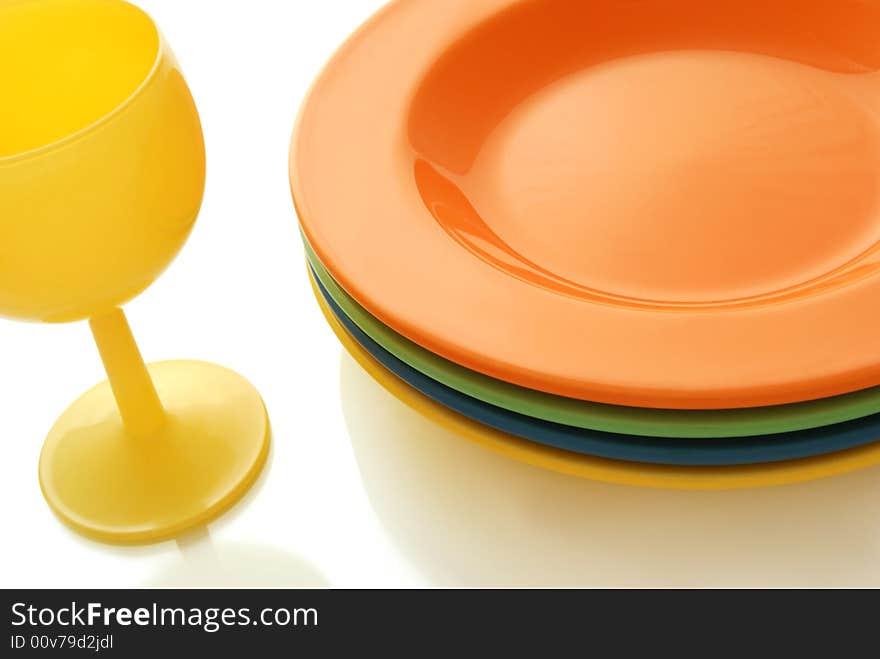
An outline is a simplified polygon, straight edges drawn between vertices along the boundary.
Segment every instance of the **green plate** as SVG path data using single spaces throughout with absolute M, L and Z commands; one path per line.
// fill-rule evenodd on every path
M 307 257 L 319 279 L 335 302 L 360 329 L 390 353 L 416 370 L 451 388 L 484 402 L 521 414 L 569 426 L 617 433 L 670 438 L 717 438 L 764 435 L 807 429 L 844 422 L 880 412 L 880 386 L 836 397 L 785 405 L 753 408 L 714 410 L 675 410 L 626 407 L 561 397 L 507 383 L 462 367 L 429 351 L 400 335 L 367 312 L 333 279 L 304 239 Z

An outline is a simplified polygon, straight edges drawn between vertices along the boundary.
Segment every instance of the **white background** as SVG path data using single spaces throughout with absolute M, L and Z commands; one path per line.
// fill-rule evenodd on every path
M 210 529 L 210 537 L 143 548 L 112 548 L 82 540 L 57 523 L 41 498 L 36 466 L 43 438 L 59 413 L 103 374 L 86 324 L 46 326 L 0 322 L 0 587 L 117 587 L 151 585 L 403 586 L 516 585 L 880 585 L 880 470 L 875 469 L 815 483 L 766 490 L 723 493 L 658 492 L 580 481 L 520 465 L 470 445 L 431 425 L 390 397 L 346 357 L 316 307 L 307 280 L 287 179 L 288 143 L 297 109 L 312 79 L 346 36 L 383 3 L 372 0 L 283 1 L 139 0 L 155 18 L 177 54 L 200 109 L 208 150 L 208 181 L 202 213 L 188 245 L 165 275 L 126 309 L 146 359 L 196 358 L 225 364 L 248 377 L 263 393 L 274 427 L 271 463 L 252 495 Z

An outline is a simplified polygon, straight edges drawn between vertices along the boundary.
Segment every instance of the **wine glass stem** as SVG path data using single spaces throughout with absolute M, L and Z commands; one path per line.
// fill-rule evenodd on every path
M 139 436 L 148 436 L 158 430 L 165 421 L 166 415 L 135 341 L 124 313 L 121 309 L 116 308 L 108 312 L 91 318 L 89 323 L 111 386 L 123 422 L 130 433 Z

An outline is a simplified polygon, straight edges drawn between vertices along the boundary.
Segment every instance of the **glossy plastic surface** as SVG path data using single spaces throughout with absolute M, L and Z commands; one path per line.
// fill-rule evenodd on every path
M 0 4 L 0 61 L 16 65 L 0 67 L 0 83 L 4 100 L 0 105 L 0 316 L 39 321 L 66 321 L 86 318 L 128 301 L 148 286 L 166 267 L 184 244 L 199 210 L 205 181 L 205 154 L 199 116 L 176 61 L 150 18 L 137 8 L 120 0 L 13 0 Z
M 660 0 L 649 3 L 560 0 L 398 0 L 372 19 L 340 50 L 315 85 L 301 113 L 291 152 L 291 187 L 305 235 L 332 276 L 377 319 L 417 344 L 459 365 L 525 387 L 572 398 L 641 407 L 721 409 L 802 402 L 880 385 L 880 256 L 878 198 L 880 77 L 880 5 L 859 1 Z
M 56 514 L 73 529 L 93 539 L 116 544 L 145 544 L 171 539 L 185 531 L 206 525 L 236 503 L 256 480 L 267 458 L 270 440 L 269 424 L 260 395 L 246 379 L 220 366 L 195 361 L 172 361 L 149 365 L 149 371 L 165 410 L 164 422 L 147 434 L 136 434 L 122 422 L 108 381 L 98 385 L 75 402 L 55 423 L 44 445 L 40 460 L 40 482 L 45 497 Z
M 7 0 L 0 5 L 0 201 L 0 315 L 21 320 L 57 322 L 88 318 L 109 379 L 71 405 L 51 430 L 40 458 L 40 480 L 45 498 L 57 515 L 77 531 L 99 541 L 125 543 L 158 542 L 209 522 L 241 498 L 259 474 L 269 449 L 269 425 L 260 395 L 245 379 L 221 367 L 197 362 L 170 362 L 146 367 L 119 304 L 141 292 L 163 271 L 184 244 L 199 210 L 205 181 L 205 152 L 198 112 L 177 64 L 150 17 L 122 0 Z
M 729 410 L 667 410 L 618 406 L 560 397 L 510 384 L 461 367 L 420 347 L 377 320 L 339 286 L 322 265 L 306 241 L 305 246 L 308 260 L 321 286 L 351 321 L 381 347 L 412 368 L 446 386 L 481 401 L 516 413 L 559 424 L 607 432 L 656 437 L 687 438 L 716 438 L 764 435 L 765 441 L 774 440 L 770 435 L 836 424 L 880 413 L 880 387 L 830 398 L 787 405 Z
M 460 414 L 455 413 L 412 388 L 387 370 L 366 352 L 342 327 L 324 300 L 312 279 L 315 294 L 325 318 L 349 354 L 384 388 L 401 401 L 434 422 L 465 439 L 524 463 L 582 478 L 633 486 L 669 489 L 698 490 L 717 490 L 775 486 L 829 477 L 880 464 L 880 445 L 876 444 L 839 453 L 807 459 L 765 464 L 721 467 L 693 467 L 644 464 L 603 459 L 556 449 L 524 440 L 488 427 Z
M 880 441 L 880 414 L 841 424 L 769 436 L 719 438 L 712 441 L 628 435 L 591 430 L 547 422 L 490 405 L 448 387 L 412 368 L 381 347 L 348 318 L 319 283 L 319 289 L 334 314 L 350 335 L 378 362 L 415 389 L 454 411 L 469 417 L 485 425 L 521 438 L 564 450 L 611 459 L 652 464 L 698 466 L 722 466 L 766 463 L 812 457 L 872 444 Z

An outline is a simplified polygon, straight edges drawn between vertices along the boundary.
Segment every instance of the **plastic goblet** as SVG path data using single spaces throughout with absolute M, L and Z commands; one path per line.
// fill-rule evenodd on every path
M 204 144 L 197 110 L 177 63 L 152 20 L 138 8 L 120 0 L 8 0 L 0 5 L 0 164 L 0 315 L 19 320 L 62 322 L 88 319 L 109 378 L 71 404 L 50 430 L 40 457 L 39 476 L 45 499 L 61 520 L 92 539 L 117 543 L 146 543 L 168 539 L 212 520 L 234 504 L 257 478 L 269 450 L 269 424 L 260 395 L 246 379 L 220 366 L 189 360 L 144 365 L 120 305 L 142 292 L 167 266 L 186 240 L 197 215 L 203 194 L 205 173 Z

